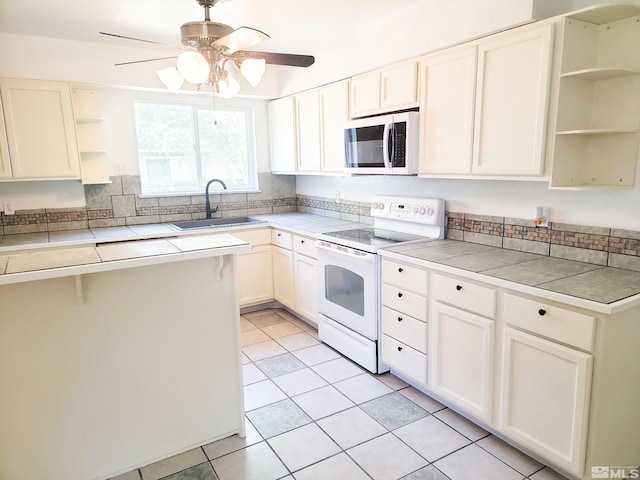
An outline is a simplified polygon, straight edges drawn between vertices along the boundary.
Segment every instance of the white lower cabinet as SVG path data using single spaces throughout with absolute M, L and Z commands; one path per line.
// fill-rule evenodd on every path
M 491 422 L 492 400 L 494 341 L 494 321 L 438 302 L 433 302 L 430 314 L 430 346 L 431 360 L 430 377 L 432 390 L 439 395 L 468 412 L 475 417 L 488 423 Z
M 293 252 L 283 248 L 274 246 L 272 252 L 274 299 L 286 307 L 294 309 L 294 275 Z
M 240 307 L 263 303 L 272 300 L 274 295 L 273 282 L 271 235 L 270 229 L 261 229 L 233 232 L 233 235 L 252 244 L 252 251 L 237 256 L 238 295 Z
M 293 240 L 294 254 L 294 276 L 295 282 L 294 309 L 296 313 L 317 327 L 318 303 L 318 284 L 316 272 L 316 252 L 315 242 L 311 239 L 295 235 Z

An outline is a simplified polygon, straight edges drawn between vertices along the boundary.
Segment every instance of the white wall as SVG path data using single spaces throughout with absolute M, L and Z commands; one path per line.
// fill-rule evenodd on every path
M 640 230 L 640 214 L 637 209 L 640 204 L 640 187 L 618 190 L 584 191 L 549 190 L 546 182 L 522 182 L 500 181 L 421 179 L 413 177 L 367 176 L 349 177 L 325 177 L 297 176 L 297 194 L 335 198 L 338 191 L 342 200 L 369 201 L 374 194 L 396 194 L 446 199 L 448 211 L 534 219 L 536 206 L 551 206 L 550 220 L 555 222 L 636 230 Z M 635 183 L 640 186 L 640 177 Z

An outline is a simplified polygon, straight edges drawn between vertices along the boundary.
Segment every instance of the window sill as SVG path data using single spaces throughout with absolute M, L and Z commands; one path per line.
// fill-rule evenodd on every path
M 192 192 L 168 193 L 139 194 L 139 198 L 156 198 L 171 197 L 194 196 L 204 196 L 206 192 L 202 191 L 196 191 Z M 262 190 L 209 190 L 209 196 L 218 195 L 247 194 L 258 193 L 262 193 Z

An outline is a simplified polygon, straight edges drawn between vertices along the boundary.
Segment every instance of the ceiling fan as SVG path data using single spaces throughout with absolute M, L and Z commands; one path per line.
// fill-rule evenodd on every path
M 244 26 L 234 29 L 228 25 L 210 21 L 210 9 L 220 0 L 196 0 L 198 4 L 204 8 L 204 20 L 185 23 L 180 28 L 182 46 L 173 46 L 153 41 L 104 32 L 98 32 L 103 35 L 159 45 L 174 47 L 183 51 L 178 57 L 165 57 L 119 63 L 116 66 L 178 58 L 176 67 L 169 67 L 157 71 L 159 78 L 168 89 L 177 93 L 180 89 L 184 80 L 197 85 L 199 90 L 204 85 L 211 85 L 214 95 L 224 98 L 229 98 L 239 92 L 240 86 L 226 68 L 228 64 L 234 65 L 253 87 L 258 85 L 265 71 L 266 63 L 286 66 L 307 67 L 313 64 L 315 60 L 314 56 L 242 50 L 270 38 L 267 34 L 259 30 Z

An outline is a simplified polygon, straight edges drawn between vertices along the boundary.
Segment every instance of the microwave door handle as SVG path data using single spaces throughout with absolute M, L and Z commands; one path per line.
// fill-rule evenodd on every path
M 384 164 L 386 168 L 391 168 L 391 159 L 390 155 L 391 153 L 389 147 L 389 136 L 391 132 L 392 124 L 385 124 L 383 134 L 383 158 Z
M 389 167 L 395 167 L 395 161 L 396 139 L 396 130 L 395 123 L 392 123 L 390 126 L 391 146 L 389 162 Z

